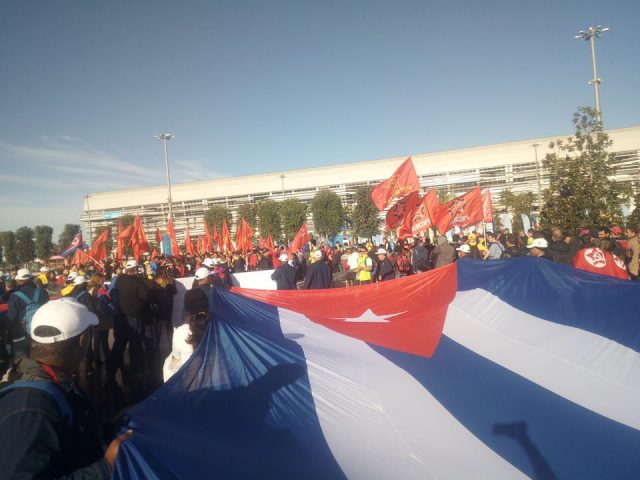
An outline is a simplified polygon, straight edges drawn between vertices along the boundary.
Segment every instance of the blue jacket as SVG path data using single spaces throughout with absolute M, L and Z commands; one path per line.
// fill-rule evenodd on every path
M 105 447 L 102 435 L 103 429 L 91 401 L 70 383 L 60 383 L 59 387 L 63 392 L 73 413 L 71 424 L 64 419 L 58 404 L 51 394 L 43 391 L 29 388 L 11 390 L 0 394 L 0 475 L 1 479 L 22 478 L 108 479 L 112 477 L 109 468 L 103 457 Z M 36 361 L 25 357 L 20 360 L 11 376 L 11 381 L 53 381 Z

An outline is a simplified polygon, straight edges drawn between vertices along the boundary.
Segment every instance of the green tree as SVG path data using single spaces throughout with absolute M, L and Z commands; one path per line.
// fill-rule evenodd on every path
M 355 237 L 370 238 L 380 233 L 380 220 L 378 210 L 371 197 L 371 191 L 372 187 L 368 186 L 362 186 L 357 189 L 355 195 L 355 205 L 351 214 L 352 229 Z
M 58 246 L 60 251 L 64 251 L 71 243 L 73 239 L 80 229 L 80 225 L 76 224 L 64 224 L 63 230 L 60 234 L 58 238 Z
M 52 241 L 53 233 L 53 229 L 49 226 L 42 225 L 34 227 L 35 237 L 35 249 L 36 257 L 46 263 L 52 254 L 54 246 Z
M 270 234 L 274 240 L 279 239 L 281 235 L 280 205 L 272 200 L 266 200 L 259 203 L 257 208 L 258 222 L 258 226 L 260 234 L 263 238 Z
M 530 216 L 532 208 L 532 204 L 534 201 L 534 196 L 533 192 L 514 193 L 509 189 L 504 189 L 500 195 L 500 202 L 509 212 L 513 214 L 513 230 L 517 231 L 524 228 L 521 216 L 522 213 Z
M 582 107 L 574 114 L 573 121 L 576 130 L 575 135 L 563 140 L 554 141 L 549 145 L 561 153 L 546 154 L 543 165 L 549 171 L 550 185 L 544 193 L 544 203 L 541 213 L 541 222 L 544 227 L 558 226 L 563 229 L 574 230 L 581 227 L 592 228 L 609 225 L 620 224 L 622 219 L 622 204 L 627 200 L 630 193 L 630 186 L 609 179 L 615 172 L 612 163 L 613 155 L 607 152 L 613 143 L 602 129 L 602 124 L 597 120 L 595 109 Z
M 307 215 L 307 206 L 299 200 L 295 199 L 287 199 L 280 203 L 280 213 L 284 234 L 287 241 L 292 240 L 302 225 L 306 221 Z
M 452 192 L 450 188 L 439 188 L 441 189 L 437 189 L 437 194 L 439 202 L 442 204 L 454 199 L 456 195 Z
M 15 231 L 15 236 L 16 252 L 19 263 L 25 266 L 30 262 L 32 262 L 35 258 L 35 252 L 34 229 L 24 226 Z
M 3 256 L 2 254 L 3 265 L 7 267 L 15 267 L 18 263 L 18 259 L 17 255 L 16 246 L 15 234 L 11 231 L 6 231 L 4 232 L 0 232 L 0 247 L 2 248 Z
M 254 231 L 256 227 L 256 222 L 257 208 L 255 203 L 247 203 L 239 206 L 237 213 L 237 221 L 238 223 L 243 217 Z
M 343 206 L 339 197 L 335 192 L 328 190 L 319 190 L 316 194 L 311 204 L 311 209 L 316 233 L 323 235 L 328 238 L 334 237 L 341 229 L 344 223 L 345 214 Z
M 121 216 L 119 219 L 119 223 L 122 224 L 123 229 L 127 228 L 129 226 L 134 223 L 135 219 L 135 215 L 128 214 Z
M 231 225 L 232 219 L 230 211 L 224 206 L 216 205 L 211 207 L 204 212 L 204 219 L 207 225 L 210 230 L 212 235 L 214 227 L 217 228 L 219 233 L 222 234 L 222 228 L 224 220 L 226 220 L 229 227 L 231 230 Z

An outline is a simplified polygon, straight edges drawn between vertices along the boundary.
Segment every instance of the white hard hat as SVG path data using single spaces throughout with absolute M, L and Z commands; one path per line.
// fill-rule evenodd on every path
M 279 259 L 281 262 L 285 262 L 288 261 L 288 255 L 286 253 L 282 253 L 279 257 Z
M 461 246 L 455 249 L 464 253 L 471 253 L 471 249 L 469 245 L 467 244 L 462 244 Z
M 130 259 L 132 260 L 128 260 L 125 265 L 125 269 L 133 269 L 138 267 L 138 262 L 134 259 Z
M 537 238 L 533 240 L 531 244 L 526 247 L 529 248 L 537 248 L 544 249 L 548 248 L 548 243 L 546 239 L 542 238 Z
M 201 263 L 205 266 L 209 268 L 213 268 L 215 264 L 213 259 L 211 258 L 207 258 Z
M 75 285 L 80 285 L 88 282 L 87 278 L 83 275 L 79 275 L 74 278 L 73 283 Z
M 208 277 L 211 273 L 209 269 L 205 267 L 200 267 L 195 273 L 195 278 L 198 280 L 202 280 Z
M 382 248 L 379 248 L 376 253 L 378 254 L 376 255 L 387 255 L 387 253 L 386 249 Z
M 56 300 L 52 300 L 41 306 L 35 313 L 32 319 L 31 326 L 31 338 L 36 342 L 46 344 L 54 343 L 72 338 L 79 335 L 92 326 L 97 326 L 99 322 L 97 316 L 89 311 L 86 307 L 74 299 L 66 297 Z M 46 337 L 39 336 L 34 333 L 38 326 L 44 326 L 53 327 L 61 332 L 57 335 Z
M 15 279 L 18 280 L 27 280 L 31 278 L 32 276 L 31 271 L 28 269 L 23 268 L 18 270 Z

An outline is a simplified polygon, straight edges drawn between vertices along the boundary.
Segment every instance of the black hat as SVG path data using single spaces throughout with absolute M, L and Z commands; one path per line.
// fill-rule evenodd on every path
M 209 312 L 209 304 L 208 299 L 206 295 L 202 289 L 196 287 L 186 292 L 184 299 L 184 308 L 187 313 L 192 314 L 196 314 L 202 312 Z

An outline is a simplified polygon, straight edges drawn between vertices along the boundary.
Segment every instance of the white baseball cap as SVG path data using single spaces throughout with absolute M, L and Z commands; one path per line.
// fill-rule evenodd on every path
M 209 268 L 213 268 L 215 264 L 213 259 L 211 258 L 206 258 L 202 263 L 204 266 Z
M 387 253 L 386 249 L 382 248 L 379 248 L 377 252 L 375 253 L 378 255 L 387 255 Z
M 128 260 L 125 265 L 125 269 L 133 269 L 138 267 L 138 262 L 134 259 L 130 259 L 132 260 Z
M 322 257 L 322 251 L 320 250 L 315 250 L 313 253 L 314 258 L 319 259 L 323 258 Z
M 80 285 L 84 283 L 87 283 L 88 280 L 87 279 L 84 275 L 77 275 L 73 280 L 73 284 L 76 285 Z
M 471 249 L 469 245 L 467 244 L 463 244 L 455 250 L 460 251 L 464 253 L 471 253 Z
M 533 240 L 531 244 L 526 247 L 528 248 L 548 248 L 548 243 L 546 239 L 542 238 L 537 238 Z
M 40 272 L 44 273 L 49 271 L 47 267 L 44 266 L 40 268 Z
M 39 343 L 48 344 L 54 343 L 72 338 L 81 334 L 91 326 L 97 326 L 99 322 L 97 316 L 89 311 L 88 308 L 72 298 L 65 297 L 58 300 L 51 300 L 39 308 L 33 316 L 31 324 L 31 339 Z M 33 333 L 40 326 L 47 326 L 57 328 L 61 333 L 55 336 L 41 337 Z
M 67 281 L 70 282 L 75 280 L 78 276 L 78 272 L 74 271 L 73 271 L 71 272 L 70 272 L 67 278 Z
M 288 255 L 286 253 L 282 253 L 279 257 L 279 259 L 281 262 L 285 262 L 288 261 Z
M 195 273 L 195 277 L 197 280 L 201 280 L 207 278 L 210 274 L 211 273 L 208 268 L 204 267 L 200 267 Z
M 27 280 L 31 278 L 32 276 L 31 271 L 28 269 L 23 268 L 18 270 L 15 279 L 18 280 Z

